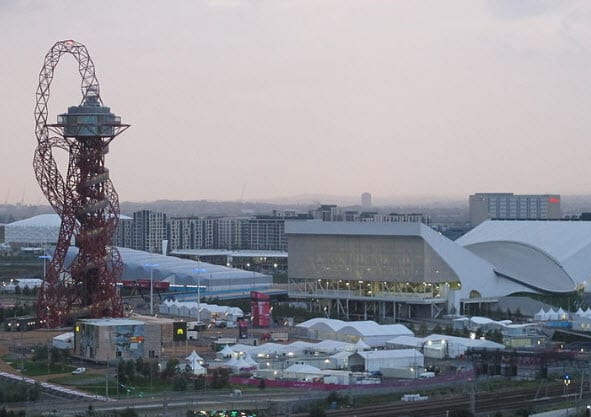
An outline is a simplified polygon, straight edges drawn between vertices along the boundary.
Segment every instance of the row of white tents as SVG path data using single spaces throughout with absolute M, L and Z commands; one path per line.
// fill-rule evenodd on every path
M 239 373 L 245 371 L 252 371 L 258 369 L 258 363 L 249 355 L 238 356 L 227 344 L 222 351 L 218 352 L 218 357 L 225 360 L 217 362 L 217 366 L 229 367 L 232 373 Z M 191 354 L 185 358 L 178 366 L 179 370 L 184 371 L 189 371 L 196 375 L 204 375 L 208 372 L 203 365 L 205 360 L 193 350 Z
M 222 359 L 230 357 L 236 358 L 247 355 L 263 360 L 270 357 L 277 358 L 291 358 L 305 356 L 329 355 L 341 352 L 346 352 L 353 353 L 370 349 L 370 346 L 361 340 L 355 343 L 350 343 L 332 340 L 324 340 L 320 342 L 312 342 L 298 341 L 288 344 L 280 344 L 271 342 L 255 346 L 240 344 L 236 344 L 232 346 L 227 346 L 218 353 L 218 359 Z
M 379 324 L 374 321 L 362 321 L 348 322 L 340 320 L 324 318 L 314 318 L 299 324 L 295 326 L 298 333 L 302 336 L 315 339 L 324 340 L 328 339 L 352 343 L 362 340 L 372 348 L 377 348 L 384 347 L 387 341 L 398 336 L 413 336 L 414 334 L 410 329 L 400 324 L 391 324 L 383 325 Z
M 194 301 L 189 301 L 165 300 L 159 307 L 160 314 L 165 314 L 180 317 L 192 318 L 206 322 L 216 319 L 233 322 L 244 316 L 244 312 L 240 308 L 236 307 L 222 306 L 213 304 L 201 303 Z
M 534 315 L 534 321 L 548 321 L 565 320 L 569 320 L 571 315 L 569 312 L 567 312 L 561 308 L 555 310 L 551 308 L 546 311 L 544 308 L 541 308 L 539 312 Z M 587 316 L 591 317 L 591 309 L 587 309 L 586 313 L 580 308 L 574 315 L 581 316 Z

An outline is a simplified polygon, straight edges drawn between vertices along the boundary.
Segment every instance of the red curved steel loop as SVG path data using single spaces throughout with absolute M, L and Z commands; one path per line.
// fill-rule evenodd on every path
M 117 248 L 111 245 L 119 216 L 119 206 L 118 197 L 109 178 L 109 170 L 103 165 L 109 143 L 129 126 L 120 123 L 119 119 L 112 115 L 116 122 L 110 125 L 108 133 L 101 133 L 79 135 L 65 132 L 69 127 L 62 124 L 51 125 L 47 123 L 50 88 L 56 66 L 63 54 L 70 54 L 77 60 L 81 79 L 82 104 L 90 101 L 98 107 L 102 105 L 94 65 L 85 46 L 72 40 L 56 42 L 47 54 L 39 76 L 39 84 L 36 95 L 35 117 L 37 145 L 33 163 L 37 181 L 52 207 L 61 218 L 59 238 L 38 296 L 37 311 L 40 320 L 46 320 L 47 326 L 52 328 L 63 325 L 74 314 L 95 317 L 121 317 L 123 312 L 123 306 L 117 290 L 116 283 L 122 272 L 122 262 Z M 54 150 L 66 151 L 69 155 L 66 173 L 62 173 L 54 156 Z M 71 263 L 66 264 L 66 257 L 73 238 L 79 252 Z

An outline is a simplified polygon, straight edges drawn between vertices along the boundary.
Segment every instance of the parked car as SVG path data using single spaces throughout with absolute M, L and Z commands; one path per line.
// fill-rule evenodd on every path
M 82 374 L 86 372 L 86 368 L 84 367 L 81 367 L 77 368 L 71 372 L 73 376 L 74 375 L 77 375 Z

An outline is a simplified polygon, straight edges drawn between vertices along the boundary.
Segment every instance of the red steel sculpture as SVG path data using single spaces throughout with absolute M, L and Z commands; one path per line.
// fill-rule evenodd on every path
M 116 285 L 122 271 L 123 266 L 119 252 L 111 242 L 119 219 L 119 202 L 104 162 L 111 141 L 129 127 L 103 105 L 93 63 L 85 46 L 75 41 L 65 40 L 56 43 L 47 54 L 39 76 L 39 84 L 36 95 L 35 117 L 37 145 L 33 163 L 37 181 L 54 210 L 62 217 L 59 237 L 38 297 L 37 312 L 39 319 L 51 328 L 64 325 L 72 315 L 94 317 L 122 317 L 123 307 Z M 64 54 L 71 54 L 77 61 L 81 78 L 82 101 L 79 106 L 69 107 L 67 113 L 58 115 L 56 124 L 47 124 L 49 95 L 55 69 Z M 63 174 L 54 156 L 55 151 L 69 154 L 67 171 Z M 73 238 L 78 251 L 73 261 L 65 262 Z

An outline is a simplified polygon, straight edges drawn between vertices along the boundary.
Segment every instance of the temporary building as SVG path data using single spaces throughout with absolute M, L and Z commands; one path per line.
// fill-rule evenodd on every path
M 73 348 L 74 334 L 73 332 L 67 332 L 53 337 L 52 342 L 52 346 L 56 348 L 65 350 Z
M 450 358 L 456 358 L 465 354 L 468 348 L 483 348 L 491 350 L 505 350 L 505 345 L 484 339 L 478 339 L 466 338 L 437 334 L 433 334 L 426 337 L 427 344 L 429 341 L 436 346 L 438 345 L 446 349 L 443 356 Z
M 385 325 L 381 325 L 373 321 L 343 321 L 334 319 L 320 318 L 315 318 L 299 324 L 296 327 L 308 337 L 323 340 L 336 340 L 353 344 L 362 339 L 369 347 L 383 347 L 387 341 L 397 336 L 404 335 L 414 335 L 413 332 L 403 325 L 397 324 Z
M 310 352 L 317 353 L 333 354 L 334 353 L 345 350 L 350 351 L 355 351 L 355 345 L 351 343 L 333 340 L 324 340 L 315 344 L 310 347 Z
M 346 351 L 342 351 L 334 354 L 330 356 L 330 361 L 332 369 L 349 369 L 349 360 L 350 356 L 354 354 L 355 352 Z
M 400 324 L 388 325 L 380 325 L 373 321 L 360 321 L 358 322 L 351 322 L 337 331 L 338 339 L 354 343 L 360 340 L 362 340 L 368 345 L 373 348 L 380 347 L 384 347 L 387 341 L 397 336 L 406 335 L 411 336 L 415 334 L 405 326 Z
M 409 369 L 413 367 L 424 367 L 424 359 L 423 355 L 415 349 L 397 349 L 395 350 L 388 350 L 368 351 L 358 352 L 350 356 L 349 361 L 349 366 L 352 371 L 358 371 L 377 372 L 383 369 Z
M 300 364 L 294 364 L 284 370 L 283 374 L 284 378 L 288 379 L 292 379 L 306 381 L 312 381 L 322 377 L 323 373 L 319 368 L 314 367 L 310 365 Z

